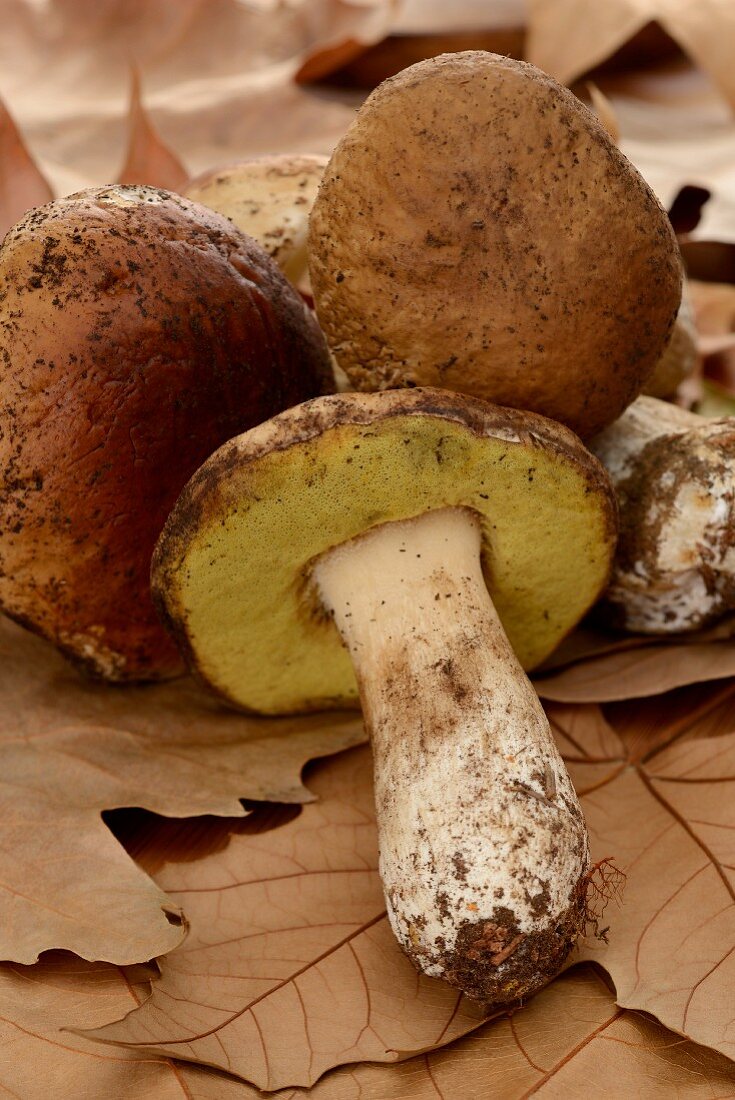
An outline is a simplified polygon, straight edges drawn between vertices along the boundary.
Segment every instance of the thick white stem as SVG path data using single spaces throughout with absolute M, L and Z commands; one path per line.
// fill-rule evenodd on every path
M 386 524 L 322 557 L 315 570 L 315 580 L 353 659 L 373 746 L 381 871 L 391 923 L 401 945 L 422 971 L 453 983 L 475 998 L 496 1003 L 512 1001 L 543 985 L 558 968 L 582 929 L 589 858 L 586 831 L 579 803 L 537 697 L 511 649 L 488 594 L 481 567 L 479 522 L 468 509 L 443 509 L 410 521 Z

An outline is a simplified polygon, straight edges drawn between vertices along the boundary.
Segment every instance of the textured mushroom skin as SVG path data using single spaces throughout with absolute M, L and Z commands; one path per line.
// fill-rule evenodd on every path
M 569 425 L 585 439 L 616 418 L 641 390 L 668 339 L 681 298 L 681 267 L 677 245 L 666 214 L 645 182 L 616 147 L 594 116 L 568 91 L 533 66 L 489 53 L 471 52 L 443 56 L 415 65 L 383 83 L 367 100 L 330 160 L 310 220 L 310 270 L 317 312 L 336 359 L 356 389 L 367 390 L 415 385 L 447 387 L 505 405 L 531 409 Z
M 590 444 L 613 478 L 620 509 L 620 538 L 606 603 L 610 619 L 617 626 L 641 633 L 680 633 L 704 627 L 735 606 L 735 418 L 709 420 L 649 397 L 641 397 L 614 423 Z
M 223 218 L 178 196 L 149 188 L 119 186 L 86 191 L 29 212 L 7 235 L 0 250 L 0 401 L 3 421 L 0 442 L 0 604 L 5 612 L 51 640 L 90 672 L 114 681 L 159 678 L 181 671 L 180 657 L 156 617 L 149 591 L 150 554 L 170 509 L 187 478 L 222 442 L 283 408 L 331 388 L 331 374 L 324 340 L 298 297 L 261 249 Z

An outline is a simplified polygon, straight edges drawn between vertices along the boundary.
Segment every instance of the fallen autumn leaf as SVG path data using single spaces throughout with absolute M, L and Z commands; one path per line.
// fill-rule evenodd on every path
M 131 88 L 128 118 L 128 145 L 125 161 L 118 177 L 119 182 L 125 184 L 143 184 L 179 192 L 188 179 L 189 174 L 178 157 L 165 143 L 154 126 L 143 104 L 139 72 L 134 67 L 131 71 Z
M 225 1069 L 265 1089 L 310 1084 L 336 1065 L 361 1060 L 392 1062 L 443 1045 L 478 1026 L 482 1014 L 448 988 L 415 974 L 387 929 L 378 882 L 368 752 L 363 749 L 319 767 L 312 784 L 323 799 L 287 825 L 254 837 L 236 836 L 225 850 L 191 864 L 169 862 L 155 874 L 156 880 L 185 910 L 192 924 L 188 941 L 161 962 L 162 976 L 148 1001 L 120 1022 L 94 1032 L 98 1038 Z M 610 971 L 622 1006 L 643 1009 L 686 1037 L 732 1056 L 735 908 L 729 873 L 735 799 L 724 792 L 735 782 L 735 734 L 723 732 L 732 685 L 719 694 L 694 692 L 688 711 L 680 698 L 659 721 L 637 720 L 633 709 L 616 732 L 595 707 L 551 707 L 550 716 L 582 800 L 591 833 L 594 861 L 613 856 L 627 880 L 622 908 L 610 904 L 601 923 L 609 925 L 609 945 L 591 935 L 575 958 L 592 959 Z
M 369 751 L 364 749 L 342 756 L 316 772 L 309 784 L 321 798 L 292 822 L 256 836 L 234 836 L 225 850 L 191 863 L 169 863 L 155 874 L 159 885 L 185 909 L 192 928 L 185 944 L 162 961 L 163 972 L 149 1000 L 121 1023 L 96 1033 L 105 1039 L 126 1042 L 228 1070 L 269 1091 L 289 1085 L 310 1085 L 335 1065 L 364 1060 L 392 1062 L 447 1043 L 477 1027 L 486 1014 L 450 987 L 419 975 L 399 948 L 388 925 L 377 867 L 377 846 Z
M 338 1068 L 321 1079 L 311 1090 L 289 1089 L 273 1094 L 273 1100 L 387 1100 L 441 1100 L 461 1096 L 463 1100 L 522 1100 L 533 1094 L 564 1097 L 608 1094 L 612 1079 L 620 1088 L 620 1095 L 650 1097 L 709 1097 L 730 1095 L 735 1089 L 735 1068 L 720 1055 L 680 1039 L 643 1015 L 619 1009 L 600 974 L 591 966 L 577 966 L 546 989 L 521 1013 L 491 1021 L 463 1040 L 396 1065 L 365 1064 Z M 206 1067 L 113 1048 L 75 1033 L 74 1028 L 98 1025 L 144 999 L 155 968 L 139 966 L 122 970 L 106 964 L 87 964 L 65 953 L 52 953 L 34 967 L 0 966 L 0 1040 L 4 1055 L 0 1069 L 0 1089 L 26 1100 L 48 1100 L 64 1081 L 65 1094 L 77 1100 L 97 1100 L 102 1096 L 139 1100 L 257 1100 L 263 1093 L 233 1076 Z
M 0 618 L 0 812 L 4 824 L 0 848 L 0 958 L 32 963 L 44 949 L 66 948 L 87 959 L 102 959 L 122 964 L 146 960 L 173 948 L 185 935 L 180 913 L 163 892 L 133 863 L 102 821 L 101 811 L 137 805 L 171 817 L 204 814 L 236 817 L 246 815 L 240 798 L 298 803 L 314 797 L 302 784 L 299 772 L 309 759 L 346 748 L 365 739 L 358 715 L 339 713 L 284 719 L 258 719 L 226 711 L 188 680 L 137 688 L 112 688 L 83 680 L 50 645 Z
M 578 0 L 529 0 L 527 58 L 562 82 L 569 83 L 606 59 L 650 23 L 656 23 L 699 65 L 708 72 L 730 104 L 735 106 L 735 83 L 729 50 L 722 45 L 732 41 L 735 30 L 735 11 L 727 0 L 697 0 L 685 4 L 678 0 L 609 0 L 604 5 L 591 0 L 581 4 Z
M 576 663 L 534 678 L 534 685 L 541 698 L 566 703 L 602 703 L 662 694 L 679 687 L 706 681 L 714 681 L 735 675 L 735 643 L 731 641 L 707 642 L 681 642 L 673 644 L 651 637 L 652 644 L 624 647 L 601 653 L 589 659 L 578 659 Z
M 19 130 L 4 104 L 0 100 L 0 239 L 11 226 L 31 207 L 45 203 L 54 197 L 50 186 L 36 165 L 24 142 Z

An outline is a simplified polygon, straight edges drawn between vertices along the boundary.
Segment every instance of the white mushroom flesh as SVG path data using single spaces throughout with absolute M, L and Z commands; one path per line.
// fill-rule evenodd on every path
M 580 932 L 589 859 L 586 829 L 579 803 L 538 698 L 511 649 L 490 599 L 480 565 L 480 525 L 470 509 L 452 508 L 430 512 L 414 520 L 384 524 L 320 557 L 313 577 L 352 657 L 373 748 L 381 869 L 391 926 L 408 955 L 427 974 L 450 981 L 478 999 L 497 1003 L 515 1000 L 547 982 Z

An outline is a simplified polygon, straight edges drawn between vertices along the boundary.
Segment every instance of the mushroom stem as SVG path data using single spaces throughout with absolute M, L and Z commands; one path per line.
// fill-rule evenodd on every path
M 559 968 L 583 928 L 589 855 L 586 830 L 580 806 L 542 708 L 507 639 L 489 595 L 482 572 L 480 523 L 470 509 L 447 507 L 411 520 L 384 524 L 322 556 L 315 566 L 314 581 L 350 652 L 373 748 L 381 872 L 390 921 L 398 940 L 419 970 L 457 986 L 474 999 L 495 1004 L 513 1002 L 543 986 Z

